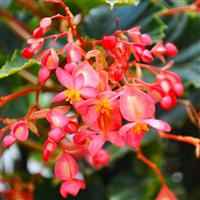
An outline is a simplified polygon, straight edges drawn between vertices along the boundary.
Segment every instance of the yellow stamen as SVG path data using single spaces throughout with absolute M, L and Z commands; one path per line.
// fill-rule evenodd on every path
M 147 124 L 143 123 L 138 123 L 132 128 L 132 132 L 135 134 L 139 134 L 144 133 L 150 130 L 149 129 L 149 128 Z
M 102 114 L 104 114 L 109 115 L 111 110 L 112 110 L 112 106 L 110 104 L 107 100 L 101 100 L 101 102 L 100 103 L 96 105 L 96 110 Z
M 80 94 L 77 90 L 73 89 L 69 90 L 65 90 L 64 93 L 65 94 L 67 98 L 66 97 L 66 101 L 69 101 L 71 105 L 74 101 L 75 101 L 79 102 L 80 100 Z

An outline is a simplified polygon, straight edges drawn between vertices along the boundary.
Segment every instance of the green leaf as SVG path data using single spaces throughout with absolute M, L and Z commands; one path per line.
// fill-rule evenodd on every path
M 85 18 L 85 20 L 82 29 L 81 29 L 87 36 L 99 39 L 103 37 L 102 36 L 111 34 L 117 30 L 121 29 L 123 30 L 131 28 L 135 26 L 142 26 L 142 32 L 148 33 L 152 36 L 154 41 L 158 40 L 163 39 L 164 35 L 164 31 L 167 27 L 166 26 L 155 13 L 160 9 L 158 6 L 153 5 L 148 1 L 143 1 L 137 6 L 123 6 L 117 7 L 111 11 L 109 8 L 103 6 L 96 8 L 92 9 Z
M 21 51 L 15 51 L 10 61 L 8 61 L 4 64 L 0 70 L 0 79 L 3 78 L 4 78 L 12 74 L 16 73 L 21 70 L 27 68 L 34 66 L 38 66 L 40 64 L 34 59 L 32 59 L 28 60 L 21 57 L 20 52 Z

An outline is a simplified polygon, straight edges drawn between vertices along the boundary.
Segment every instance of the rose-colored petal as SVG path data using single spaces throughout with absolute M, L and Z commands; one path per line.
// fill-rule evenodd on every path
M 69 89 L 72 89 L 74 87 L 73 80 L 72 76 L 69 74 L 64 70 L 58 67 L 56 70 L 56 75 L 60 83 L 65 87 Z
M 80 61 L 82 57 L 81 55 L 81 51 L 80 48 L 76 43 L 72 42 L 70 43 L 68 43 L 67 46 L 67 51 L 66 49 L 67 53 L 67 62 L 69 63 L 73 62 L 75 63 Z
M 104 136 L 100 135 L 97 136 L 91 141 L 89 146 L 89 150 L 92 156 L 93 156 L 101 149 L 105 142 L 105 140 Z
M 171 128 L 169 124 L 168 123 L 161 120 L 151 119 L 146 119 L 148 120 L 143 120 L 143 122 L 153 127 L 153 128 L 167 132 L 171 131 Z
M 113 144 L 117 145 L 119 147 L 123 147 L 125 144 L 122 138 L 119 134 L 118 132 L 109 132 L 107 138 L 108 136 L 108 140 Z
M 95 98 L 97 96 L 98 92 L 98 90 L 92 87 L 84 87 L 79 90 L 82 97 L 87 98 Z
M 77 75 L 74 79 L 74 86 L 78 91 L 81 87 L 82 88 L 84 82 L 84 78 L 82 74 Z
M 84 115 L 83 117 L 89 124 L 95 122 L 99 116 L 99 112 L 96 111 L 95 106 L 91 106 L 88 108 L 87 115 Z
M 50 130 L 48 134 L 48 137 L 55 141 L 55 142 L 59 142 L 64 138 L 65 134 L 60 128 L 55 128 L 51 130 Z
M 145 119 L 149 118 L 153 116 L 155 112 L 155 106 L 154 102 L 150 96 L 145 93 L 135 89 L 131 87 L 127 88 L 126 88 L 124 92 L 120 97 L 119 104 L 120 102 L 120 110 L 122 115 L 126 120 L 131 121 L 136 121 Z
M 110 156 L 108 152 L 102 149 L 91 159 L 93 159 L 93 163 L 97 169 L 101 167 L 101 166 L 105 166 L 109 163 L 110 159 Z
M 15 137 L 11 135 L 6 135 L 8 136 L 5 136 L 2 143 L 3 147 L 8 147 L 13 144 L 16 140 L 16 138 Z
M 76 162 L 72 156 L 66 153 L 62 153 L 58 160 L 57 160 L 54 171 L 56 178 L 60 180 L 66 180 L 70 178 L 72 178 L 77 175 L 78 171 L 78 166 Z
M 112 105 L 111 115 L 110 113 L 111 117 L 111 120 L 109 130 L 113 130 L 111 131 L 118 130 L 122 125 L 122 118 L 120 113 L 119 106 L 118 102 L 116 102 L 110 105 Z
M 146 135 L 142 133 L 140 134 L 134 134 L 131 129 L 126 133 L 125 137 L 126 143 L 131 147 L 135 149 L 137 149 L 141 143 L 143 138 L 144 138 L 144 135 Z
M 40 84 L 44 84 L 48 79 L 50 75 L 50 70 L 49 69 L 45 67 L 41 67 L 38 73 L 38 76 Z
M 71 196 L 76 196 L 78 193 L 80 189 L 85 189 L 85 182 L 81 180 L 77 179 L 71 179 L 69 180 L 68 180 L 62 183 L 60 188 L 60 192 L 63 197 L 66 198 L 68 194 L 73 195 Z
M 136 123 L 129 123 L 125 125 L 120 128 L 119 132 L 120 136 L 124 136 L 125 135 L 128 130 L 129 132 L 129 128 L 130 129 L 136 125 Z
M 75 68 L 72 74 L 75 76 L 79 75 L 77 74 L 82 74 L 84 77 L 84 86 L 90 86 L 96 88 L 99 82 L 99 78 L 98 75 L 91 65 L 86 61 L 82 63 L 76 68 Z
M 66 124 L 67 126 L 68 121 L 67 117 L 59 112 L 55 111 L 52 110 L 51 112 L 47 113 L 47 119 L 53 127 L 63 128 Z
M 66 98 L 66 94 L 65 96 L 64 92 L 61 92 L 59 93 L 55 96 L 52 98 L 51 102 L 53 103 L 65 100 Z
M 48 29 L 51 25 L 51 18 L 50 17 L 47 17 L 43 18 L 40 22 L 40 26 L 44 29 Z

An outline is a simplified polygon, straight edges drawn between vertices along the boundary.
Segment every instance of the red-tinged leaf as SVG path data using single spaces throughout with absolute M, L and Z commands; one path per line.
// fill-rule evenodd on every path
M 73 157 L 68 154 L 64 153 L 59 157 L 59 158 L 55 166 L 55 168 L 54 172 L 56 177 L 58 178 L 56 179 L 62 180 L 66 180 L 70 178 L 72 178 L 77 175 L 78 171 L 78 166 L 76 162 Z
M 30 122 L 28 124 L 28 128 L 35 134 L 38 136 L 40 136 L 36 125 L 34 123 Z
M 166 186 L 162 186 L 162 187 L 157 197 L 156 196 L 156 200 L 179 200 L 177 198 L 170 189 Z

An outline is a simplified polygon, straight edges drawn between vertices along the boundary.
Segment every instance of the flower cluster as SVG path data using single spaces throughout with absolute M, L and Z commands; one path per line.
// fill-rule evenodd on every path
M 48 36 L 45 35 L 51 27 L 53 19 L 65 19 L 69 21 L 69 12 L 66 16 L 58 15 L 42 19 L 39 27 L 34 30 L 32 38 L 28 40 L 28 47 L 23 50 L 22 55 L 25 58 L 30 58 L 34 56 L 42 63 L 38 75 L 40 87 L 42 87 L 51 76 L 55 75 L 58 81 L 64 88 L 54 96 L 52 100 L 52 108 L 32 112 L 29 116 L 29 119 L 36 120 L 44 118 L 49 122 L 50 128 L 44 147 L 42 158 L 47 162 L 51 156 L 56 156 L 55 173 L 56 178 L 62 181 L 60 192 L 63 197 L 67 197 L 70 194 L 76 196 L 80 189 L 85 189 L 85 182 L 78 177 L 79 169 L 77 160 L 83 158 L 94 167 L 99 168 L 108 164 L 110 159 L 110 155 L 103 147 L 106 142 L 111 143 L 121 148 L 127 145 L 131 148 L 137 150 L 141 144 L 144 137 L 148 132 L 150 128 L 166 132 L 170 131 L 170 125 L 166 122 L 155 118 L 155 112 L 157 103 L 163 109 L 170 109 L 175 106 L 177 97 L 182 96 L 184 92 L 180 77 L 173 72 L 169 71 L 173 64 L 172 61 L 166 64 L 167 59 L 175 56 L 179 52 L 173 43 L 169 42 L 165 44 L 161 41 L 154 43 L 150 35 L 141 33 L 141 27 L 138 26 L 128 30 L 120 30 L 99 40 L 86 41 L 78 35 L 74 26 L 70 26 L 66 32 Z M 16 140 L 23 141 L 28 138 L 28 123 L 25 119 L 12 124 L 10 134 L 4 137 L 3 145 L 8 146 L 14 143 Z M 67 42 L 61 49 L 55 49 L 56 40 L 62 37 L 66 38 Z M 151 74 L 154 78 L 152 82 L 145 82 L 144 76 L 144 72 Z M 50 39 L 53 39 L 51 46 L 43 51 L 44 43 Z M 154 61 L 162 61 L 163 67 L 151 65 Z M 63 6 L 62 1 L 53 0 L 49 2 L 59 3 Z

